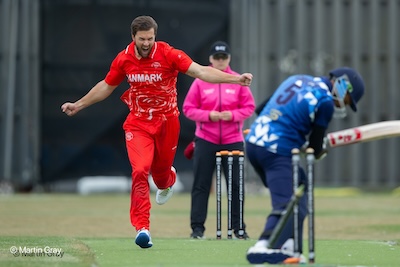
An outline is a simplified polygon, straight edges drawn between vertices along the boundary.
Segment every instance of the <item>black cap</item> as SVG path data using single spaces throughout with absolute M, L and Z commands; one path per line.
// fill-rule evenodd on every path
M 210 55 L 212 56 L 216 54 L 225 54 L 230 55 L 230 49 L 227 43 L 226 43 L 222 41 L 216 41 L 211 47 L 210 51 Z

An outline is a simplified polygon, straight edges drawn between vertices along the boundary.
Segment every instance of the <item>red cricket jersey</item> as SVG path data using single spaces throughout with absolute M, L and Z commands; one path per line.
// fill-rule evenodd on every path
M 131 42 L 124 50 L 119 53 L 113 61 L 109 71 L 105 78 L 105 82 L 110 85 L 118 85 L 126 78 L 131 87 L 121 96 L 121 100 L 127 104 L 130 110 L 135 116 L 142 117 L 146 117 L 150 119 L 156 116 L 173 114 L 177 116 L 179 112 L 177 104 L 177 92 L 176 87 L 178 72 L 186 73 L 190 65 L 194 61 L 184 52 L 174 48 L 164 42 L 155 42 L 149 57 L 138 59 L 135 55 L 135 43 Z

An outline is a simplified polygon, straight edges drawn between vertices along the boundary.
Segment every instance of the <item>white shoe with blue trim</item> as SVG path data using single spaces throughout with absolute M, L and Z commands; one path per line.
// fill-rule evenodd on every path
M 137 234 L 135 239 L 135 243 L 142 248 L 148 248 L 152 247 L 153 243 L 152 244 L 150 232 L 146 229 L 140 229 Z

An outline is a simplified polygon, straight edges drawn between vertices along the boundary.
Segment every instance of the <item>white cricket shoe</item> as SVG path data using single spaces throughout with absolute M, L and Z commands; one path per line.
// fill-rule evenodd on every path
M 172 197 L 173 193 L 173 188 L 171 187 L 169 187 L 165 189 L 158 189 L 156 193 L 156 202 L 158 205 L 162 205 L 164 204 Z M 171 169 L 176 175 L 176 170 L 172 165 Z
M 265 246 L 266 243 L 258 242 L 252 247 L 248 249 L 246 257 L 248 261 L 252 264 L 263 264 L 261 263 L 277 264 L 284 263 L 287 259 L 292 259 L 296 260 L 296 263 L 305 263 L 306 261 L 305 257 L 301 254 L 299 258 L 294 258 L 293 247 L 293 239 L 288 239 L 283 245 L 280 249 L 270 249 Z
M 287 259 L 293 257 L 293 255 L 288 254 L 285 252 L 279 249 L 269 249 L 265 247 L 259 246 L 253 246 L 248 249 L 246 257 L 248 261 L 252 264 L 261 264 L 265 263 L 274 264 L 278 264 L 282 263 Z
M 146 229 L 142 228 L 144 229 L 142 229 L 138 231 L 135 239 L 135 243 L 142 248 L 148 248 L 152 247 L 153 243 L 152 244 L 150 232 Z
M 281 250 L 284 251 L 289 254 L 293 254 L 294 256 L 294 239 L 292 238 L 288 238 L 290 239 L 287 239 L 283 245 L 282 244 Z

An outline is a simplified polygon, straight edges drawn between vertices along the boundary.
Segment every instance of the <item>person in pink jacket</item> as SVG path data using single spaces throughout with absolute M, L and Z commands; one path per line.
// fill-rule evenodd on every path
M 243 122 L 252 115 L 255 109 L 255 102 L 253 96 L 249 87 L 233 84 L 216 84 L 203 81 L 199 79 L 195 79 L 190 88 L 183 103 L 183 113 L 189 119 L 195 121 L 196 125 L 193 158 L 194 181 L 192 186 L 191 195 L 191 214 L 190 218 L 192 231 L 191 238 L 198 239 L 204 238 L 205 224 L 208 208 L 208 201 L 215 168 L 215 153 L 224 150 L 244 150 Z M 231 58 L 230 49 L 227 43 L 219 41 L 212 44 L 209 59 L 211 66 L 227 73 L 239 75 L 229 67 Z M 236 237 L 239 237 L 239 184 L 237 172 L 238 164 L 234 164 L 232 190 L 232 226 Z M 225 177 L 227 177 L 227 163 L 225 158 L 222 163 Z M 242 238 L 248 239 L 246 231 Z

